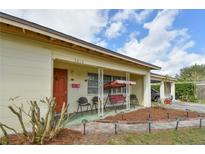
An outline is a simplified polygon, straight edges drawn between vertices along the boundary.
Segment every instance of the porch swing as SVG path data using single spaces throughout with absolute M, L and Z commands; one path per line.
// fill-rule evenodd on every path
M 114 95 L 109 93 L 107 96 L 106 101 L 104 105 L 104 108 L 105 110 L 109 101 L 110 103 L 114 108 L 115 106 L 115 112 L 118 106 L 122 106 L 122 107 L 124 106 L 126 101 L 126 97 L 122 94 L 114 94 Z M 114 89 L 123 87 L 127 87 L 127 85 L 134 85 L 137 83 L 132 81 L 119 80 L 115 80 L 110 82 L 109 82 L 105 84 L 104 85 L 104 90 L 110 89 Z M 129 95 L 128 97 L 130 97 Z M 133 97 L 133 94 L 132 95 Z

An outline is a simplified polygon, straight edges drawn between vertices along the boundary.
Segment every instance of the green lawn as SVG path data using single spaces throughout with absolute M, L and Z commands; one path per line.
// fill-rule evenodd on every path
M 166 130 L 154 132 L 150 133 L 152 134 L 146 133 L 141 133 L 117 135 L 117 136 L 113 138 L 108 141 L 108 144 L 115 144 L 117 145 L 122 144 L 124 145 L 129 144 L 127 145 L 134 144 L 139 145 L 143 144 L 150 145 L 160 145 L 183 144 L 205 144 L 205 127 L 204 127 L 200 129 L 198 128 L 189 128 L 179 129 L 178 131 L 172 130 Z

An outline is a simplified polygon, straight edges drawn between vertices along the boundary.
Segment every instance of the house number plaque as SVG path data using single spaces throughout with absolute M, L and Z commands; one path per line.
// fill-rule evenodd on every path
M 84 64 L 84 60 L 83 59 L 75 58 L 75 63 Z

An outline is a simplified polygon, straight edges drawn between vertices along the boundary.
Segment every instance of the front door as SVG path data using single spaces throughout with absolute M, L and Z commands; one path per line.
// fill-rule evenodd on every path
M 53 97 L 55 97 L 56 101 L 56 103 L 55 112 L 59 113 L 59 111 L 60 113 L 64 102 L 67 104 L 67 70 L 63 69 L 54 69 L 54 73 L 53 90 Z

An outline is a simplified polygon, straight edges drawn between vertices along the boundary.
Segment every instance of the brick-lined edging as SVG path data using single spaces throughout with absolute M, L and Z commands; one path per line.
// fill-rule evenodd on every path
M 113 134 L 114 132 L 114 124 L 112 123 L 94 122 L 88 122 L 86 125 L 86 134 L 89 133 L 89 134 L 102 133 Z M 121 133 L 128 133 L 135 132 L 148 131 L 148 124 L 146 123 L 130 124 L 124 123 L 120 123 L 119 121 L 118 126 L 118 132 Z M 176 125 L 176 120 L 174 121 L 153 121 L 151 124 L 152 131 L 153 130 L 172 129 L 175 129 Z M 188 127 L 199 127 L 200 119 L 201 118 L 195 118 L 193 119 L 185 120 L 181 120 L 179 123 L 179 128 Z M 83 125 L 81 124 L 82 125 L 69 126 L 69 128 L 83 132 Z M 205 125 L 205 119 L 203 118 L 202 123 L 203 128 Z
M 120 120 L 116 121 L 120 124 L 144 124 L 148 122 L 133 121 Z M 172 122 L 178 120 L 176 119 L 169 119 L 165 120 L 154 120 L 156 121 L 149 120 L 152 122 Z M 101 119 L 103 120 L 97 120 L 94 122 L 107 123 L 112 123 L 115 121 L 111 120 L 107 120 Z M 199 119 L 198 120 L 202 118 L 197 117 L 197 118 L 182 118 L 180 119 L 179 117 L 180 121 L 189 120 L 195 120 Z M 205 120 L 205 118 L 202 117 L 203 120 L 204 118 Z

